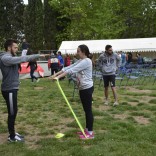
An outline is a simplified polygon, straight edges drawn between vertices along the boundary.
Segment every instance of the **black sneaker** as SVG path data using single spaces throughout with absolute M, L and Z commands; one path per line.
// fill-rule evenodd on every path
M 22 139 L 24 139 L 24 136 L 18 133 L 15 133 L 15 135 Z
M 21 138 L 16 135 L 13 139 L 9 137 L 8 136 L 8 141 L 11 142 L 24 142 L 24 139 Z

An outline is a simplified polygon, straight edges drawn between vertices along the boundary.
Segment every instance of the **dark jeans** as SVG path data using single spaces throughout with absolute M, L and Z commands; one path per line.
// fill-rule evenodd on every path
M 55 68 L 51 68 L 51 75 L 54 75 L 54 71 L 56 74 L 58 71 L 58 69 L 57 68 L 53 69 Z
M 8 115 L 8 128 L 10 136 L 11 139 L 12 137 L 12 140 L 15 136 L 15 127 L 14 129 L 15 121 L 18 109 L 17 104 L 17 94 L 18 90 L 11 90 L 9 91 L 2 91 L 3 98 L 5 99 L 7 105 Z
M 94 87 L 91 87 L 91 88 L 83 90 L 81 90 L 79 91 L 80 97 L 83 107 L 85 113 L 86 121 L 86 127 L 88 130 L 89 131 L 93 131 L 93 124 L 94 120 L 92 110 L 92 96 L 94 89 Z
M 59 69 L 60 72 L 63 68 L 63 66 L 60 66 Z
M 34 79 L 38 80 L 37 79 L 36 75 L 35 77 L 34 75 L 35 69 L 31 69 L 30 72 L 30 74 L 32 82 L 33 82 Z

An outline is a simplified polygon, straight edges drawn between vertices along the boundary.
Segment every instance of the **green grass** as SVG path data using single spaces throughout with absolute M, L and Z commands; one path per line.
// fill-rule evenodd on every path
M 94 124 L 95 139 L 91 140 L 80 140 L 76 134 L 79 128 L 59 91 L 56 84 L 45 78 L 38 83 L 32 85 L 29 79 L 25 80 L 21 80 L 21 84 L 18 97 L 18 103 L 19 109 L 16 124 L 16 128 L 20 134 L 21 133 L 25 135 L 25 143 L 22 144 L 16 143 L 11 144 L 6 142 L 7 136 L 7 111 L 5 103 L 1 95 L 0 96 L 0 155 L 5 156 L 80 156 L 146 156 L 155 156 L 156 154 L 156 109 L 156 94 L 154 90 L 155 86 L 151 84 L 140 86 L 133 86 L 117 88 L 120 105 L 117 107 L 113 107 L 113 97 L 110 89 L 111 104 L 108 106 L 104 106 L 103 101 L 103 86 L 99 87 L 95 84 L 94 96 L 93 111 L 95 119 Z M 73 85 L 68 86 L 68 82 L 66 81 L 61 81 L 61 85 L 82 125 L 85 126 L 85 119 L 82 107 L 78 94 L 73 99 L 72 97 Z M 55 135 L 59 132 L 65 133 L 65 137 L 61 139 L 55 139 Z M 149 90 L 146 92 L 140 92 L 143 90 Z

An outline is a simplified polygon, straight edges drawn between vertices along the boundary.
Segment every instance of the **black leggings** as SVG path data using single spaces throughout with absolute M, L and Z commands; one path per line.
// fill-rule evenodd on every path
M 86 121 L 86 127 L 88 130 L 89 131 L 93 131 L 93 122 L 94 120 L 92 110 L 92 96 L 94 89 L 94 87 L 91 87 L 91 88 L 83 90 L 81 90 L 79 91 L 80 97 L 83 107 L 84 111 L 85 111 Z
M 12 137 L 12 140 L 15 136 L 15 128 L 14 130 L 15 121 L 18 109 L 17 104 L 17 94 L 18 90 L 11 90 L 9 91 L 2 91 L 3 98 L 5 99 L 7 105 L 8 113 L 8 128 L 10 136 L 11 139 Z
M 56 68 L 52 69 L 54 68 L 51 68 L 51 75 L 54 75 L 54 71 L 56 74 L 58 71 L 58 69 Z
M 35 77 L 34 74 L 35 70 L 33 69 L 31 69 L 30 72 L 30 74 L 32 82 L 33 82 L 34 79 L 38 80 L 37 79 L 36 75 Z

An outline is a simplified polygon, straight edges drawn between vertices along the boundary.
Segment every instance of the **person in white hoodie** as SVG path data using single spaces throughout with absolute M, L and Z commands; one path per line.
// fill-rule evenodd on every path
M 110 85 L 111 86 L 115 101 L 113 105 L 114 106 L 118 105 L 118 101 L 117 96 L 115 85 L 115 76 L 116 72 L 120 65 L 120 61 L 121 59 L 119 55 L 113 52 L 112 47 L 111 45 L 106 45 L 105 50 L 105 52 L 101 54 L 98 60 L 98 64 L 99 68 L 103 75 L 104 85 L 105 104 L 107 105 L 109 104 L 108 99 L 108 93 L 109 83 Z
M 92 139 L 94 138 L 93 127 L 93 122 L 94 120 L 92 110 L 92 96 L 94 89 L 93 84 L 92 73 L 93 65 L 92 67 L 92 62 L 90 58 L 90 53 L 88 47 L 85 45 L 79 45 L 77 51 L 78 56 L 79 54 L 80 59 L 75 63 L 69 66 L 64 68 L 59 72 L 55 74 L 52 78 L 55 79 L 59 79 L 66 76 L 68 74 L 73 75 L 71 74 L 76 74 L 77 83 L 78 83 L 80 97 L 83 107 L 85 113 L 86 121 L 86 126 L 85 133 L 87 137 L 87 138 L 80 132 L 78 132 L 80 139 Z

